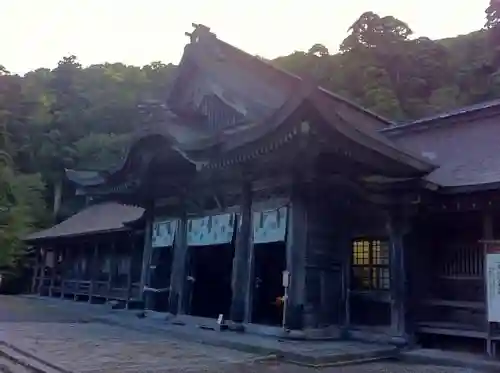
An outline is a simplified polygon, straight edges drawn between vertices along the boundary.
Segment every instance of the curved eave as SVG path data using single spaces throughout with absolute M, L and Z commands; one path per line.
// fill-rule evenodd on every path
M 192 156 L 206 161 L 203 168 L 217 168 L 248 161 L 276 150 L 294 139 L 301 131 L 299 120 L 287 120 L 306 103 L 312 105 L 328 124 L 328 131 L 333 131 L 363 147 L 373 151 L 399 164 L 399 169 L 404 170 L 400 173 L 408 176 L 417 177 L 426 175 L 437 167 L 423 159 L 400 149 L 388 139 L 376 132 L 371 133 L 355 123 L 348 122 L 342 118 L 321 91 L 305 89 L 291 97 L 283 107 L 275 113 L 269 121 L 246 131 L 243 130 L 226 137 L 224 142 L 217 149 L 217 154 L 212 151 L 210 160 L 208 153 L 202 152 Z M 278 136 L 271 138 L 272 133 L 282 132 Z
M 414 170 L 416 176 L 428 174 L 439 166 L 433 164 L 422 158 L 399 148 L 391 141 L 376 131 L 368 131 L 358 125 L 354 122 L 348 122 L 338 114 L 323 92 L 316 92 L 313 101 L 313 105 L 333 129 L 347 138 L 369 149 L 371 149 L 382 155 Z

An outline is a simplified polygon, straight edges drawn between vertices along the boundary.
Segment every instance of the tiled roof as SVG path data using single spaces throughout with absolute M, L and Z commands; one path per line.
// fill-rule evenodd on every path
M 93 205 L 83 210 L 60 223 L 50 228 L 31 234 L 25 238 L 25 241 L 33 241 L 61 237 L 69 237 L 87 234 L 127 230 L 126 224 L 140 219 L 144 213 L 144 209 L 140 207 L 120 204 L 115 202 L 104 203 Z
M 418 131 L 383 132 L 388 136 L 399 146 L 422 156 L 440 166 L 426 177 L 429 181 L 446 188 L 456 188 L 471 187 L 484 188 L 500 181 L 500 115 L 483 118 L 479 117 L 469 121 L 462 121 L 445 125 L 439 125 L 431 122 L 426 128 Z
M 400 132 L 415 130 L 428 125 L 433 126 L 439 121 L 447 119 L 459 119 L 466 115 L 483 111 L 483 112 L 487 109 L 500 109 L 500 99 L 496 99 L 472 105 L 462 107 L 435 115 L 429 116 L 413 121 L 405 123 L 394 125 L 381 129 L 381 132 L 387 133 Z

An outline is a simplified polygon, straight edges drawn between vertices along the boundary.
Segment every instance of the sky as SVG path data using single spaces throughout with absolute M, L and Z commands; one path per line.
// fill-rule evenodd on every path
M 55 67 L 62 57 L 75 54 L 83 65 L 107 62 L 121 62 L 133 65 L 144 65 L 154 61 L 178 63 L 188 39 L 184 33 L 192 30 L 191 23 L 201 23 L 209 26 L 218 37 L 250 53 L 270 58 L 288 54 L 296 50 L 306 50 L 316 43 L 323 43 L 332 52 L 336 51 L 347 34 L 348 27 L 365 11 L 373 11 L 382 16 L 392 15 L 408 23 L 417 36 L 427 36 L 435 39 L 463 34 L 481 28 L 484 24 L 485 10 L 490 0 L 256 0 L 23 0 L 0 0 L 0 63 L 12 72 L 22 74 L 40 67 Z

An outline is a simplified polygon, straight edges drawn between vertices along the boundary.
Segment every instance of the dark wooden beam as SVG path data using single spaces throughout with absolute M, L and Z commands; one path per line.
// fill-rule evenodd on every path
M 47 248 L 44 248 L 41 260 L 40 271 L 39 279 L 38 288 L 37 290 L 39 295 L 41 295 L 43 285 L 44 285 L 45 276 L 46 268 Z
M 39 280 L 41 263 L 41 250 L 40 246 L 35 246 L 34 250 L 35 254 L 35 260 L 33 274 L 31 289 L 31 293 L 34 293 L 39 290 L 37 285 Z
M 92 298 L 95 291 L 95 282 L 97 275 L 99 271 L 99 246 L 98 241 L 96 241 L 93 246 L 93 255 L 91 263 L 91 274 L 89 290 L 89 298 L 87 302 L 92 303 Z
M 152 228 L 154 212 L 154 207 L 153 200 L 150 200 L 146 206 L 145 217 L 144 244 L 142 262 L 141 270 L 140 289 L 140 297 L 142 301 L 145 301 L 145 296 L 144 289 L 148 282 L 148 278 L 150 270 L 150 265 L 152 246 Z
M 241 193 L 240 217 L 241 221 L 237 225 L 237 231 L 235 247 L 235 253 L 233 262 L 232 281 L 232 287 L 233 295 L 230 313 L 230 317 L 233 322 L 240 323 L 244 321 L 246 316 L 247 285 L 250 278 L 249 268 L 250 250 L 251 252 L 252 213 L 251 209 L 252 201 L 251 182 L 243 182 Z
M 172 314 L 183 314 L 187 312 L 187 304 L 190 294 L 188 294 L 186 276 L 189 251 L 188 253 L 187 230 L 188 222 L 185 202 L 183 201 L 182 211 L 179 217 L 177 230 L 174 242 L 170 285 L 171 287 L 169 298 L 169 309 Z
M 302 181 L 300 174 L 296 174 L 293 182 L 291 186 L 291 207 L 289 213 L 287 232 L 286 252 L 287 262 L 287 270 L 290 275 L 288 294 L 286 301 L 285 327 L 294 330 L 302 329 L 303 325 L 305 296 L 305 284 L 307 237 L 308 233 L 307 216 L 307 186 Z
M 127 273 L 126 295 L 126 307 L 128 310 L 130 303 L 132 291 L 132 272 L 133 256 L 134 254 L 136 241 L 132 235 L 131 233 L 128 238 L 130 244 L 129 249 L 129 253 Z
M 108 275 L 107 286 L 107 290 L 106 299 L 109 300 L 109 296 L 110 296 L 113 285 L 114 276 L 113 276 L 116 264 L 116 254 L 117 250 L 116 243 L 113 239 L 110 243 L 110 249 L 109 247 L 110 257 L 110 270 Z
M 409 225 L 408 216 L 403 206 L 399 206 L 388 211 L 387 218 L 387 229 L 389 237 L 390 278 L 390 293 L 391 315 L 391 330 L 394 335 L 400 337 L 406 337 L 408 332 L 407 327 L 407 281 L 404 236 L 409 232 Z
M 49 294 L 52 298 L 53 293 L 53 289 L 55 285 L 55 280 L 57 269 L 57 257 L 59 248 L 57 246 L 53 246 L 52 251 L 52 255 L 53 259 L 52 266 L 50 269 L 50 277 Z

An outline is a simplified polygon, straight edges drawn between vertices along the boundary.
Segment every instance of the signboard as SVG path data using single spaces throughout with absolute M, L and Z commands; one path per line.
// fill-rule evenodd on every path
M 485 270 L 486 274 L 487 308 L 488 322 L 500 322 L 500 247 L 494 248 L 488 248 L 486 256 L 486 266 Z
M 288 288 L 290 284 L 290 275 L 289 271 L 285 270 L 282 273 L 282 285 L 284 288 Z

